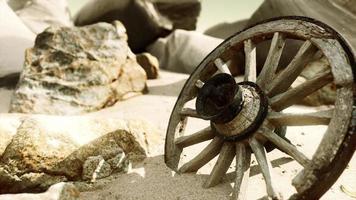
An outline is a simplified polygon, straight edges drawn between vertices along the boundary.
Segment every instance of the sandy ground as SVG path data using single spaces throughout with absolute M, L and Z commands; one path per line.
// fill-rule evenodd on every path
M 155 200 L 159 199 L 170 200 L 204 200 L 229 199 L 233 189 L 233 173 L 230 173 L 220 185 L 205 190 L 202 186 L 213 166 L 216 159 L 213 160 L 195 174 L 186 174 L 180 175 L 173 173 L 170 169 L 165 166 L 163 157 L 165 132 L 168 124 L 170 114 L 179 93 L 186 80 L 187 75 L 165 72 L 161 72 L 161 79 L 151 80 L 148 83 L 150 94 L 134 97 L 124 102 L 119 102 L 114 106 L 92 114 L 90 115 L 100 115 L 104 117 L 114 117 L 126 119 L 140 119 L 148 121 L 157 126 L 161 135 L 161 144 L 153 154 L 142 163 L 136 163 L 128 174 L 116 174 L 108 178 L 100 180 L 93 185 L 85 185 L 81 197 L 82 200 L 119 200 L 123 199 L 131 200 L 135 199 L 140 200 Z M 287 155 L 276 150 L 274 150 L 267 155 L 272 162 L 274 175 L 274 179 L 279 191 L 281 191 L 284 197 L 290 196 L 296 190 L 290 185 L 291 180 L 302 167 L 294 161 Z M 309 157 L 312 156 L 327 126 L 315 126 L 313 127 L 296 127 L 288 129 L 287 136 L 299 149 Z M 352 198 L 348 196 L 340 190 L 340 185 L 345 185 L 356 191 L 356 160 L 355 156 L 343 174 L 329 191 L 324 195 L 322 199 L 327 200 L 351 200 Z M 262 175 L 256 162 L 253 157 L 248 190 L 248 199 L 257 199 L 264 200 L 266 194 L 264 181 Z M 183 150 L 184 160 L 188 160 L 198 153 L 207 144 L 199 144 Z M 7 112 L 6 103 L 9 103 L 12 91 L 0 89 L 1 112 Z M 187 133 L 192 133 L 196 130 L 203 128 L 208 124 L 201 120 L 191 120 L 188 123 Z M 305 107 L 293 107 L 289 112 L 305 112 L 311 110 Z M 233 164 L 228 171 L 231 172 L 234 170 Z
M 180 175 L 173 173 L 170 169 L 165 166 L 163 156 L 163 144 L 170 113 L 174 105 L 176 98 L 185 82 L 187 76 L 185 75 L 162 72 L 159 80 L 150 80 L 148 84 L 150 92 L 147 95 L 135 97 L 127 101 L 117 103 L 114 107 L 103 110 L 98 114 L 123 118 L 139 118 L 149 121 L 157 126 L 161 132 L 162 140 L 162 144 L 157 150 L 156 154 L 151 157 L 146 159 L 143 163 L 136 164 L 128 174 L 119 174 L 114 176 L 109 179 L 101 181 L 93 186 L 96 190 L 81 193 L 81 198 L 90 200 L 99 199 L 140 199 L 151 200 L 162 199 L 173 200 L 194 199 L 205 200 L 228 199 L 232 192 L 233 186 L 233 177 L 232 173 L 227 176 L 222 184 L 209 189 L 204 189 L 202 185 L 206 179 L 212 168 L 216 159 L 212 161 L 206 166 L 199 170 L 197 174 L 186 174 Z M 287 197 L 294 193 L 295 189 L 291 186 L 290 181 L 297 173 L 301 168 L 301 166 L 284 153 L 274 150 L 268 155 L 273 164 L 275 176 L 274 180 L 280 191 Z M 295 127 L 288 129 L 287 136 L 297 147 L 309 157 L 311 158 L 327 126 L 315 126 L 313 127 Z M 356 158 L 354 158 L 336 184 L 326 193 L 322 199 L 329 200 L 347 200 L 352 198 L 344 194 L 340 189 L 341 183 L 356 190 Z M 266 194 L 263 177 L 255 160 L 253 158 L 248 190 L 248 199 L 263 199 Z M 183 151 L 184 160 L 188 160 L 200 152 L 206 143 L 205 144 L 195 145 Z M 192 133 L 205 127 L 207 123 L 201 120 L 192 120 L 188 122 L 187 132 Z M 305 107 L 294 107 L 288 110 L 291 112 L 310 112 L 310 109 Z M 229 170 L 231 173 L 234 169 L 233 166 Z

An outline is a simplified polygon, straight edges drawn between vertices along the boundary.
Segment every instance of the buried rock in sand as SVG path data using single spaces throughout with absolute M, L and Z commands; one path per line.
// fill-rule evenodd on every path
M 14 123 L 19 125 L 15 132 L 15 127 L 6 129 L 11 140 L 0 140 L 0 143 L 5 142 L 7 144 L 1 146 L 6 146 L 0 153 L 1 157 L 0 162 L 0 193 L 35 192 L 40 192 L 46 190 L 50 185 L 69 180 L 74 181 L 78 181 L 82 180 L 83 170 L 84 163 L 92 156 L 101 156 L 107 163 L 104 175 L 96 176 L 96 179 L 110 175 L 112 170 L 117 171 L 119 167 L 125 168 L 125 164 L 119 163 L 123 161 L 118 157 L 123 151 L 127 155 L 127 159 L 134 161 L 139 161 L 147 157 L 161 141 L 158 136 L 158 131 L 153 127 L 144 121 L 127 121 L 111 118 L 105 119 L 101 116 L 92 117 L 84 116 L 67 117 L 57 116 L 33 115 L 2 114 L 1 119 L 16 116 L 19 123 Z

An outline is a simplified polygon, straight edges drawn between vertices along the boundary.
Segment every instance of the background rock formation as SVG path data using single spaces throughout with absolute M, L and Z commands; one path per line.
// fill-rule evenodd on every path
M 127 30 L 128 36 L 128 43 L 132 50 L 136 53 L 144 50 L 147 45 L 155 41 L 158 37 L 167 35 L 172 28 L 172 23 L 167 19 L 161 15 L 157 11 L 151 1 L 143 0 L 91 0 L 79 11 L 75 17 L 75 24 L 80 26 L 97 23 L 98 22 L 111 22 L 115 20 L 118 20 L 122 22 Z
M 73 22 L 72 22 L 68 7 L 67 0 L 8 0 L 9 5 L 16 13 L 28 28 L 33 32 L 37 34 L 43 31 L 48 27 L 52 25 L 63 26 L 73 26 Z
M 127 44 L 127 37 L 124 26 L 117 21 L 113 25 L 105 23 L 101 23 L 80 28 L 58 27 L 50 27 L 37 36 L 34 48 L 26 50 L 25 65 L 19 83 L 12 100 L 11 105 L 10 112 L 52 114 L 66 115 L 71 114 L 78 114 L 97 110 L 111 105 L 117 101 L 125 98 L 133 93 L 140 93 L 145 89 L 146 83 L 146 75 L 144 71 L 137 63 L 135 58 Z
M 197 23 L 201 10 L 201 4 L 200 0 L 182 0 L 178 1 L 174 0 L 153 0 L 154 4 L 158 10 L 162 15 L 167 17 L 167 18 L 173 22 L 173 28 L 176 29 L 195 30 L 196 28 Z

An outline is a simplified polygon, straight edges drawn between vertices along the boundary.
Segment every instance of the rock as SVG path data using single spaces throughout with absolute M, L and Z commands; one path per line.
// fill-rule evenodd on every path
M 220 44 L 223 40 L 221 39 L 210 37 L 197 32 L 191 31 L 180 30 L 176 30 L 167 37 L 159 39 L 154 43 L 147 48 L 147 51 L 153 55 L 158 58 L 161 68 L 171 71 L 183 73 L 192 73 L 197 66 L 208 54 Z
M 11 139 L 10 143 L 5 140 L 6 147 L 0 156 L 0 193 L 35 192 L 45 191 L 51 184 L 68 180 L 77 181 L 82 180 L 83 168 L 84 163 L 92 156 L 101 156 L 104 160 L 109 160 L 117 157 L 119 153 L 124 152 L 130 161 L 140 161 L 148 156 L 157 144 L 158 132 L 156 128 L 144 121 L 126 121 L 101 115 L 86 116 L 58 116 L 36 115 L 0 114 L 0 120 L 7 117 L 16 117 L 20 122 L 15 135 Z M 0 145 L 4 142 L 0 139 Z
M 137 61 L 139 64 L 145 71 L 148 79 L 154 79 L 158 78 L 159 74 L 159 62 L 156 57 L 153 56 L 149 53 L 141 53 L 143 54 L 138 54 L 136 57 Z
M 126 98 L 133 94 L 140 94 L 146 87 L 146 75 L 144 71 L 137 63 L 135 57 L 130 50 L 126 41 L 127 37 L 125 29 L 121 23 L 117 21 L 113 24 L 102 23 L 78 28 L 60 27 L 50 27 L 37 36 L 34 48 L 26 50 L 25 65 L 19 83 L 11 101 L 10 112 L 52 114 L 64 115 L 79 114 L 98 110 L 111 105 L 118 101 Z
M 125 173 L 129 171 L 131 164 L 130 160 L 128 158 L 123 151 L 119 153 L 114 157 L 108 160 L 107 163 L 110 165 L 114 172 L 125 172 Z
M 101 22 L 111 22 L 115 20 L 121 21 L 126 27 L 128 35 L 128 44 L 135 53 L 142 52 L 147 45 L 155 41 L 159 37 L 167 35 L 173 27 L 170 21 L 158 13 L 151 1 L 145 0 L 91 0 L 79 11 L 75 17 L 75 25 L 81 26 Z
M 225 39 L 245 29 L 248 22 L 248 19 L 244 19 L 244 20 L 237 21 L 232 23 L 228 23 L 226 22 L 215 25 L 212 27 L 207 29 L 204 33 L 206 35 L 218 38 Z
M 90 180 L 90 182 L 94 183 L 98 179 L 104 178 L 110 176 L 110 175 L 112 172 L 112 170 L 110 164 L 107 163 L 101 155 L 97 156 L 92 156 L 87 158 L 83 165 L 82 179 L 85 180 Z
M 66 0 L 8 0 L 9 5 L 16 13 L 26 25 L 30 29 L 36 34 L 40 33 L 50 26 L 73 26 L 73 25 Z
M 35 36 L 23 23 L 7 4 L 5 0 L 0 0 L 0 65 L 0 87 L 6 86 L 9 87 L 16 85 L 19 75 L 23 68 L 24 56 L 25 49 L 26 49 L 32 46 L 35 38 Z
M 334 84 L 328 84 L 319 90 L 315 92 L 311 95 L 307 97 L 303 100 L 303 103 L 308 105 L 315 106 L 327 105 L 334 104 L 336 97 L 336 85 Z M 314 60 L 307 65 L 301 74 L 301 80 L 302 80 L 306 81 L 316 76 L 315 75 L 321 72 L 326 71 L 326 69 L 330 69 L 330 67 L 329 63 L 326 58 L 327 57 L 319 57 Z
M 69 183 L 60 182 L 50 187 L 46 192 L 38 194 L 25 193 L 17 194 L 10 194 L 0 195 L 0 200 L 75 200 L 79 199 L 79 191 L 73 184 Z
M 200 15 L 201 9 L 201 4 L 200 0 L 183 0 L 179 1 L 171 0 L 153 0 L 154 3 L 160 13 L 164 16 L 165 16 L 173 22 L 173 28 L 176 29 L 195 30 L 199 15 Z

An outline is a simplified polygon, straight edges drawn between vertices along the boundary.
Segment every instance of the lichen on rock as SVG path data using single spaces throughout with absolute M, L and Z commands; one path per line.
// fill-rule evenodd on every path
M 26 51 L 24 68 L 22 73 L 16 90 L 11 102 L 10 112 L 27 113 L 54 114 L 64 115 L 79 114 L 98 110 L 111 105 L 120 100 L 122 100 L 134 93 L 141 93 L 146 87 L 146 75 L 144 71 L 137 63 L 134 55 L 128 46 L 126 32 L 124 27 L 120 22 L 116 21 L 112 24 L 102 23 L 81 27 L 50 27 L 37 36 L 34 47 Z

